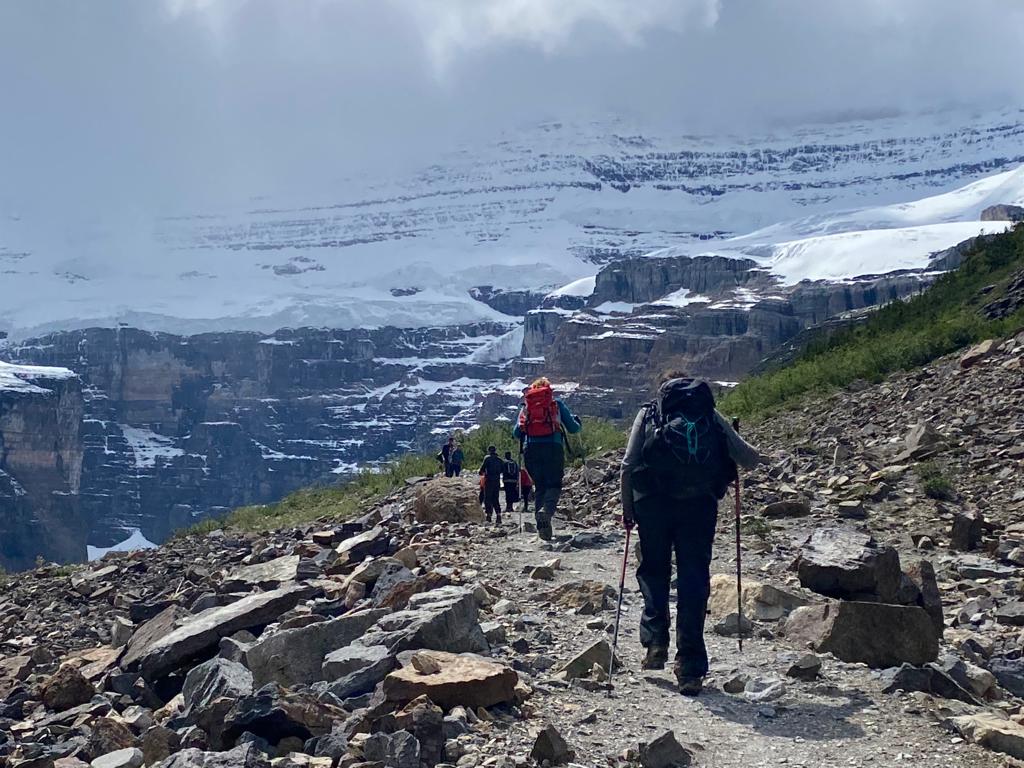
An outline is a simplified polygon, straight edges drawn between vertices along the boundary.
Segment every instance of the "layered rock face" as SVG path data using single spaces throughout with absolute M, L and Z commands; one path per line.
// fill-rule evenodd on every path
M 237 506 L 276 500 L 299 487 L 353 473 L 358 464 L 376 461 L 401 449 L 424 446 L 434 428 L 447 428 L 459 422 L 459 414 L 472 404 L 477 389 L 501 383 L 503 372 L 498 364 L 473 361 L 486 355 L 475 354 L 507 330 L 505 326 L 484 324 L 436 329 L 324 330 L 306 329 L 282 331 L 272 336 L 240 332 L 183 337 L 128 329 L 95 329 L 55 334 L 11 347 L 6 354 L 22 362 L 64 366 L 78 372 L 85 387 L 76 412 L 65 413 L 82 445 L 76 461 L 84 466 L 79 490 L 77 468 L 74 477 L 90 545 L 104 548 L 123 540 L 137 528 L 148 541 L 162 542 L 173 530 Z M 42 424 L 35 432 L 51 444 L 57 428 Z M 84 546 L 85 533 L 68 531 Z
M 928 273 L 905 271 L 838 282 L 808 281 L 784 287 L 753 260 L 713 256 L 630 259 L 609 265 L 598 274 L 593 295 L 588 298 L 586 308 L 576 311 L 547 306 L 526 315 L 523 356 L 544 358 L 546 373 L 599 390 L 617 389 L 627 394 L 638 389 L 637 382 L 646 384 L 658 370 L 672 366 L 715 381 L 737 381 L 764 358 L 808 328 L 847 313 L 884 304 L 919 291 L 932 279 Z M 620 417 L 618 405 L 603 404 L 598 412 L 611 417 Z M 636 397 L 643 400 L 647 389 L 644 385 Z
M 83 459 L 80 429 L 84 408 L 80 382 L 69 370 L 37 367 L 16 366 L 0 363 L 0 566 L 11 571 L 31 567 L 37 556 L 60 562 L 85 559 L 86 528 L 81 514 L 78 495 Z

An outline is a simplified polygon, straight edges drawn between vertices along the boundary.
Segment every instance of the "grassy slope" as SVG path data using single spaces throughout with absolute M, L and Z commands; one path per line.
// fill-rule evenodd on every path
M 997 236 L 968 255 L 960 269 L 942 276 L 929 289 L 907 301 L 891 303 L 878 311 L 864 324 L 812 345 L 785 367 L 745 380 L 722 400 L 720 408 L 730 415 L 761 417 L 777 408 L 794 406 L 805 397 L 825 393 L 847 385 L 856 380 L 879 381 L 892 372 L 917 367 L 983 339 L 1009 334 L 1024 326 L 1024 310 L 1001 320 L 988 320 L 979 309 L 1002 294 L 1009 279 L 1024 267 L 1024 226 L 1019 226 L 1012 232 Z
M 397 458 L 380 471 L 362 473 L 354 479 L 343 484 L 300 489 L 274 504 L 243 507 L 234 511 L 223 520 L 207 520 L 182 533 L 201 533 L 226 526 L 243 530 L 262 531 L 323 519 L 342 520 L 359 515 L 385 496 L 402 487 L 408 478 L 432 475 L 440 466 L 432 454 L 407 454 Z M 495 445 L 502 454 L 507 449 L 518 455 L 518 446 L 512 438 L 510 423 L 492 422 L 461 435 L 460 439 L 466 456 L 465 468 L 470 475 L 475 474 L 489 445 Z M 585 420 L 583 434 L 588 456 L 624 446 L 625 434 L 612 424 L 599 420 Z

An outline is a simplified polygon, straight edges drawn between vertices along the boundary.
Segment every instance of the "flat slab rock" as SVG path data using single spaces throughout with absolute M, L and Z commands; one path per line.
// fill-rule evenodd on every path
M 154 680 L 177 669 L 185 663 L 204 654 L 212 654 L 221 639 L 241 630 L 247 630 L 269 624 L 304 599 L 317 593 L 315 587 L 299 584 L 292 584 L 275 590 L 250 595 L 226 606 L 213 608 L 187 619 L 178 627 L 132 655 L 130 661 L 122 661 L 122 667 L 131 671 L 137 668 L 146 680 Z
M 1019 759 L 1024 759 L 1024 727 L 1010 720 L 987 712 L 951 718 L 948 724 L 965 739 L 970 742 L 994 751 L 1006 754 Z
M 468 708 L 487 707 L 513 701 L 518 677 L 517 673 L 509 667 L 472 654 L 454 654 L 436 651 L 420 651 L 436 664 L 438 671 L 432 674 L 423 674 L 411 664 L 391 673 L 384 679 L 383 689 L 386 700 L 405 703 L 424 695 L 445 710 L 461 705 Z

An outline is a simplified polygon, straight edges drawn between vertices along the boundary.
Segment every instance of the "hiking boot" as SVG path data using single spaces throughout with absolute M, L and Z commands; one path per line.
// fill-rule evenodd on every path
M 663 670 L 667 662 L 668 650 L 667 646 L 651 645 L 647 649 L 645 658 L 641 665 L 641 669 L 646 670 Z
M 685 696 L 697 696 L 701 693 L 703 685 L 703 678 L 699 677 L 683 677 L 679 679 L 679 693 Z
M 550 521 L 541 523 L 537 522 L 537 531 L 539 538 L 545 541 L 551 541 L 553 537 L 553 530 Z
M 495 522 L 494 523 L 495 527 L 501 527 L 502 525 L 502 519 L 501 515 L 497 515 L 495 518 Z
M 703 684 L 703 676 L 696 676 L 685 674 L 681 662 L 677 659 L 673 666 L 673 672 L 677 680 L 680 693 L 685 696 L 698 696 L 702 690 Z

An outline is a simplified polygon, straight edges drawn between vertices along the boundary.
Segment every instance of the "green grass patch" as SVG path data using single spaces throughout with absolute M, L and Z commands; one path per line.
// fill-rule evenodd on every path
M 942 501 L 953 501 L 957 495 L 955 488 L 950 478 L 946 476 L 942 468 L 936 462 L 926 462 L 916 466 L 916 472 L 921 482 L 922 489 L 927 497 Z
M 908 300 L 893 302 L 881 308 L 862 324 L 810 345 L 792 364 L 745 380 L 721 400 L 720 409 L 732 416 L 757 417 L 780 407 L 788 407 L 798 403 L 806 396 L 830 392 L 860 380 L 879 382 L 892 372 L 916 368 L 984 339 L 1008 335 L 1024 326 L 1024 310 L 999 320 L 990 320 L 978 311 L 981 307 L 1001 295 L 1012 276 L 1024 267 L 1024 227 L 1018 226 L 1014 231 L 997 236 L 968 254 L 960 268 L 941 277 L 928 289 Z

